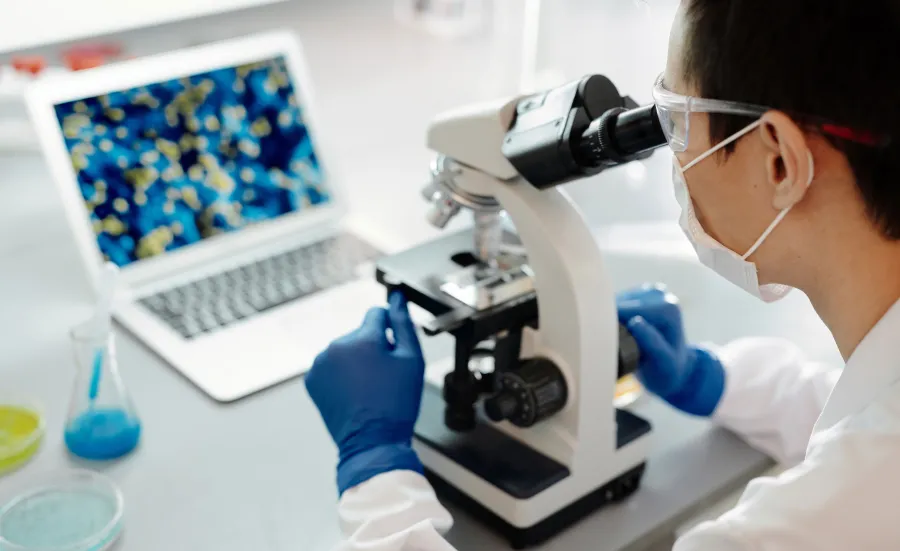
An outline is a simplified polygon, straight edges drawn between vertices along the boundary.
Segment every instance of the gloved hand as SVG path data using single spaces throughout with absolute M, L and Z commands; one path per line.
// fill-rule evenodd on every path
M 661 285 L 646 285 L 617 295 L 618 318 L 621 324 L 625 325 L 637 343 L 641 354 L 637 377 L 646 388 L 680 410 L 697 416 L 710 416 L 715 410 L 724 392 L 725 384 L 725 372 L 721 363 L 711 351 L 686 344 L 678 299 Z
M 395 470 L 410 470 L 422 473 L 423 468 L 411 445 L 414 425 L 419 414 L 424 382 L 425 363 L 414 324 L 411 320 L 406 301 L 402 293 L 396 292 L 389 297 L 389 309 L 375 308 L 368 311 L 361 327 L 349 334 L 336 340 L 318 356 L 306 378 L 306 386 L 339 450 L 337 479 L 340 493 L 382 473 Z M 392 343 L 386 332 L 389 328 L 393 333 Z

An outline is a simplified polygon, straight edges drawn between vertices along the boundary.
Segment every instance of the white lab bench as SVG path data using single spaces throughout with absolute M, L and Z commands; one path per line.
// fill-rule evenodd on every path
M 212 402 L 136 340 L 119 331 L 119 364 L 146 427 L 142 444 L 134 454 L 118 462 L 88 465 L 112 476 L 122 486 L 126 501 L 126 527 L 121 549 L 129 551 L 182 550 L 325 551 L 337 541 L 334 481 L 335 450 L 299 379 L 228 406 Z M 354 0 L 313 3 L 295 0 L 239 16 L 215 16 L 198 27 L 182 24 L 129 34 L 136 50 L 149 51 L 291 23 L 305 41 L 323 115 L 322 140 L 332 147 L 339 165 L 333 172 L 348 192 L 352 208 L 404 243 L 437 235 L 417 213 L 425 213 L 418 193 L 430 159 L 422 140 L 428 119 L 439 110 L 489 95 L 493 84 L 484 61 L 489 38 L 450 45 L 391 26 L 390 1 Z M 68 328 L 90 315 L 90 292 L 45 166 L 38 156 L 19 155 L 0 158 L 0 393 L 35 397 L 46 407 L 49 434 L 37 459 L 20 472 L 0 480 L 0 495 L 41 470 L 81 464 L 66 455 L 61 433 L 74 369 L 66 336 Z M 676 208 L 671 192 L 669 154 L 661 152 L 643 166 L 627 167 L 569 187 L 597 227 L 599 241 L 610 251 L 609 267 L 619 288 L 644 281 L 665 281 L 682 297 L 690 338 L 720 342 L 746 334 L 783 335 L 796 341 L 814 358 L 840 363 L 832 339 L 799 293 L 774 306 L 761 305 L 696 264 L 673 222 Z M 642 489 L 628 502 L 593 515 L 539 549 L 556 551 L 641 549 L 667 541 L 678 526 L 770 466 L 769 460 L 731 434 L 675 412 L 646 397 L 635 406 L 654 421 L 656 442 Z M 591 69 L 608 73 L 640 101 L 649 101 L 647 90 L 664 61 L 665 36 L 651 42 L 660 52 L 638 52 L 640 62 L 659 66 L 628 69 L 603 46 L 604 32 L 627 42 L 620 20 L 607 18 L 595 2 L 569 0 L 556 16 L 570 23 L 558 33 L 589 58 L 572 59 L 564 70 L 573 76 Z M 449 539 L 461 549 L 505 549 L 504 543 L 462 512 Z

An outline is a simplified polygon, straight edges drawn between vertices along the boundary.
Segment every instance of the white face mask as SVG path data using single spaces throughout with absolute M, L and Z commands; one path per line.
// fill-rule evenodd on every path
M 762 121 L 758 120 L 701 155 L 682 168 L 677 158 L 673 156 L 673 177 L 676 198 L 682 210 L 679 224 L 695 249 L 701 262 L 729 281 L 765 302 L 774 302 L 786 296 L 793 288 L 779 284 L 760 285 L 758 281 L 758 272 L 755 264 L 746 259 L 756 251 L 792 208 L 788 207 L 779 212 L 773 221 L 745 254 L 740 255 L 727 248 L 706 233 L 696 216 L 686 183 L 684 173 L 722 148 L 742 137 L 760 126 Z M 810 175 L 807 184 L 812 183 L 814 168 L 812 155 L 809 154 Z

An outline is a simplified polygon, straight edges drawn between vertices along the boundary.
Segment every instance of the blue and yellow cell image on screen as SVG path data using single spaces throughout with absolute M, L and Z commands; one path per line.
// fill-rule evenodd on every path
M 121 266 L 171 251 L 226 232 L 326 203 L 330 200 L 320 165 L 284 60 L 280 58 L 228 68 L 57 105 L 56 112 L 100 249 L 106 258 Z

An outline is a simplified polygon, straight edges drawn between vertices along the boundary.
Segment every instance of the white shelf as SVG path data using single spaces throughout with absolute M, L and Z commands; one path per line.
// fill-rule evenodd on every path
M 5 1 L 0 19 L 0 52 L 9 52 L 137 28 L 260 5 L 276 3 L 284 0 L 28 0 L 20 2 Z

